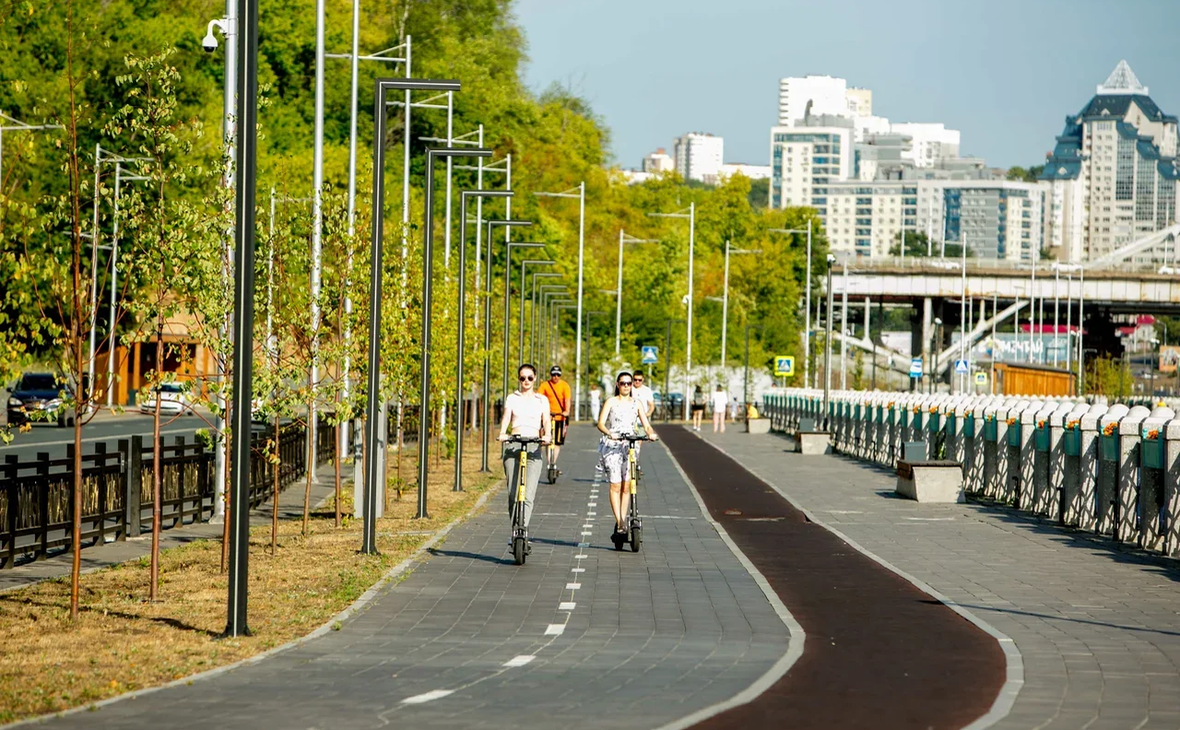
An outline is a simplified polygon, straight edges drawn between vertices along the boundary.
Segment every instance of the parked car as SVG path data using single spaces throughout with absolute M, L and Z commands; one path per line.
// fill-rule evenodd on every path
M 27 372 L 22 374 L 11 390 L 7 403 L 7 414 L 9 426 L 27 423 L 55 423 L 60 427 L 74 425 L 75 411 L 69 404 L 70 390 L 55 374 Z
M 187 411 L 188 415 L 195 415 L 190 405 L 188 393 L 186 387 L 180 383 L 162 383 L 153 389 L 148 389 L 139 403 L 139 410 L 146 414 L 154 414 L 158 400 L 161 413 L 178 414 Z

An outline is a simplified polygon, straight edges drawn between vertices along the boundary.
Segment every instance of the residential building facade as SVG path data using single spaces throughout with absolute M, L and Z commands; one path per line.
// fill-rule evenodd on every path
M 1125 61 L 1121 60 L 1105 82 L 1097 87 L 1095 96 L 1078 114 L 1067 117 L 1065 127 L 1045 165 L 1040 179 L 1047 185 L 1046 238 L 1050 252 L 1063 261 L 1084 261 L 1102 257 L 1176 222 L 1180 173 L 1177 118 L 1161 111 Z M 1146 255 L 1146 259 L 1161 258 L 1162 251 Z
M 780 78 L 779 111 L 779 126 L 794 126 L 807 116 L 828 114 L 845 117 L 868 116 L 872 115 L 872 94 L 870 90 L 854 87 L 849 87 L 845 79 L 824 75 L 809 75 L 802 77 Z
M 771 154 L 770 207 L 775 208 L 794 206 L 809 206 L 820 208 L 825 206 L 824 197 L 828 183 L 846 180 L 855 175 L 853 129 L 851 123 L 847 126 L 813 126 L 775 127 L 770 130 Z
M 675 170 L 675 160 L 666 152 L 665 148 L 658 148 L 655 152 L 650 153 L 643 158 L 641 170 L 644 172 L 653 173 L 669 172 Z
M 723 160 L 723 138 L 705 133 L 689 133 L 675 139 L 674 144 L 675 168 L 685 180 L 693 180 L 716 185 L 720 177 Z

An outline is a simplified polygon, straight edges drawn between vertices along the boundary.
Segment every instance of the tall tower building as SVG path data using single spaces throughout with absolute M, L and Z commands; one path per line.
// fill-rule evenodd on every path
M 710 184 L 717 184 L 722 170 L 723 158 L 723 138 L 705 133 L 689 133 L 674 139 L 674 154 L 676 169 L 685 180 L 694 180 Z
M 1045 217 L 1047 246 L 1060 260 L 1083 261 L 1101 257 L 1176 222 L 1176 213 L 1180 162 L 1177 158 L 1178 138 L 1178 118 L 1161 112 L 1126 62 L 1121 60 L 1105 82 L 1097 87 L 1096 94 L 1078 114 L 1067 116 L 1065 127 L 1046 163 L 1040 179 L 1048 186 Z

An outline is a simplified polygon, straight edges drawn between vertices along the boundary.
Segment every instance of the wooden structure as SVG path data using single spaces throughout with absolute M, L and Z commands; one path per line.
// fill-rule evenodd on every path
M 1073 396 L 1076 374 L 1065 369 L 1039 365 L 996 362 L 994 366 L 995 370 L 995 393 L 1005 395 L 1066 396 Z

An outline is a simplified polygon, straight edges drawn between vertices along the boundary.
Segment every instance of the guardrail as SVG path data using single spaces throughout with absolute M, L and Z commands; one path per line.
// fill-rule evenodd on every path
M 834 451 L 894 468 L 907 443 L 925 448 L 925 458 L 954 460 L 962 465 L 966 492 L 975 498 L 995 501 L 1046 519 L 1171 556 L 1180 556 L 1180 419 L 1172 407 L 1098 403 L 1062 398 L 836 391 L 830 394 L 827 421 Z M 825 423 L 822 391 L 791 389 L 764 396 L 763 415 L 770 418 L 772 430 L 793 434 L 803 425 Z
M 0 465 L 0 568 L 11 568 L 20 560 L 39 560 L 71 547 L 74 490 L 73 465 L 74 448 L 70 444 L 65 458 L 51 459 L 45 451 L 28 461 L 9 454 Z M 135 436 L 119 440 L 113 452 L 103 442 L 94 443 L 94 452 L 82 455 L 82 540 L 90 546 L 133 537 L 150 528 L 152 516 L 154 458 L 150 439 Z M 177 436 L 170 443 L 161 438 L 161 528 L 207 520 L 214 512 L 214 454 L 200 443 Z M 291 424 L 281 428 L 278 465 L 263 457 L 271 434 L 254 431 L 251 446 L 258 458 L 251 459 L 250 502 L 252 508 L 264 503 L 273 492 L 275 469 L 279 469 L 280 489 L 306 475 L 307 435 L 304 426 Z M 323 429 L 318 453 L 321 463 L 331 459 L 332 429 Z

